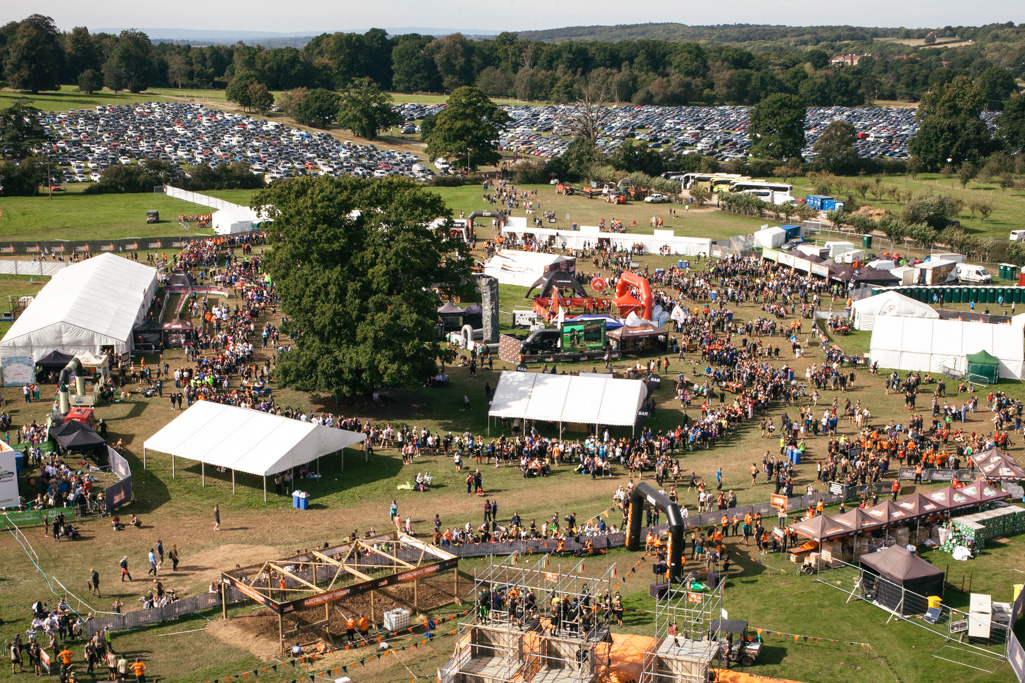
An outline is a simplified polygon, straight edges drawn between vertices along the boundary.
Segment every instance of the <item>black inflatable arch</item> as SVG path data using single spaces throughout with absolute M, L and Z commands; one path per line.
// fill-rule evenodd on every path
M 644 506 L 646 502 L 665 512 L 669 523 L 669 543 L 668 547 L 669 571 L 669 581 L 676 584 L 683 580 L 683 569 L 684 519 L 678 505 L 646 483 L 642 482 L 634 486 L 631 492 L 629 503 L 627 548 L 630 552 L 640 550 Z

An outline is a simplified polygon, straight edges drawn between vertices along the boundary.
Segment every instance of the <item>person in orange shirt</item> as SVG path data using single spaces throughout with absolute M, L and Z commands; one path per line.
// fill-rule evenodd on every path
M 356 618 L 348 617 L 345 624 L 347 639 L 349 643 L 353 642 L 357 625 Z
M 361 612 L 358 622 L 358 627 L 360 635 L 364 640 L 366 640 L 370 626 L 370 622 L 368 618 Z
M 136 658 L 135 662 L 130 665 L 130 667 L 136 678 L 136 683 L 145 683 L 146 678 L 145 677 L 146 665 L 142 662 L 140 658 Z
M 62 673 L 66 673 L 71 667 L 73 659 L 73 653 L 65 643 L 64 648 L 58 655 L 61 665 L 61 669 Z

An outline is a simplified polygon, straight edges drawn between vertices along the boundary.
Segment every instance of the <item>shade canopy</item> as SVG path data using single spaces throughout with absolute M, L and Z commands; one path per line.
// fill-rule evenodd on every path
M 870 330 L 874 328 L 877 316 L 892 316 L 936 319 L 940 316 L 937 311 L 926 304 L 894 291 L 888 291 L 877 295 L 868 297 L 855 302 L 852 306 L 852 315 L 855 329 L 862 330 Z
M 848 528 L 838 523 L 833 518 L 820 514 L 808 519 L 802 520 L 790 526 L 797 533 L 818 542 L 825 540 L 832 537 L 841 536 L 851 532 Z
M 999 358 L 985 350 L 981 350 L 975 353 L 966 354 L 967 372 L 971 379 L 980 381 L 991 384 L 996 383 L 999 378 L 999 368 L 1000 362 Z
M 164 453 L 256 475 L 271 476 L 366 440 L 364 434 L 314 424 L 250 409 L 199 400 L 166 426 L 144 442 L 145 449 Z
M 1006 481 L 1025 480 L 1025 469 L 1009 454 L 995 448 L 971 455 L 976 467 L 991 481 L 1000 480 Z
M 76 421 L 67 421 L 61 424 L 51 427 L 49 433 L 52 438 L 63 447 L 68 449 L 89 448 L 105 444 L 105 440 L 94 430 L 87 425 Z
M 3 358 L 30 357 L 35 361 L 55 350 L 75 354 L 85 351 L 100 352 L 103 347 L 113 347 L 116 352 L 123 353 L 132 349 L 132 329 L 143 320 L 156 291 L 156 269 L 128 260 L 108 252 L 58 271 L 11 327 L 0 343 L 0 354 Z
M 646 385 L 640 380 L 615 379 L 610 377 L 555 375 L 505 371 L 500 377 L 489 411 L 489 416 L 504 418 L 517 418 L 557 422 L 567 422 L 622 426 L 632 426 L 636 424 L 639 412 L 647 395 Z
M 893 582 L 903 584 L 913 581 L 938 577 L 942 581 L 944 574 L 943 570 L 918 557 L 902 546 L 895 545 L 880 551 L 863 555 L 860 559 L 860 564 L 871 569 L 876 573 Z
M 850 532 L 858 532 L 871 530 L 879 527 L 883 524 L 873 517 L 869 515 L 861 508 L 855 508 L 851 510 L 835 517 L 834 520 L 837 524 L 843 526 Z
M 62 369 L 74 358 L 73 354 L 61 352 L 56 350 L 48 353 L 36 360 L 35 364 L 44 369 Z

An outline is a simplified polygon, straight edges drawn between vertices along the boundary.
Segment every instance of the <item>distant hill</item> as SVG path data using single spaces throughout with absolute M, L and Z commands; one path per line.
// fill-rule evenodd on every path
M 230 45 L 239 42 L 250 45 L 259 45 L 270 48 L 290 46 L 301 48 L 321 32 L 333 32 L 329 29 L 319 32 L 291 32 L 224 30 L 211 30 L 176 28 L 143 28 L 138 30 L 146 34 L 153 42 L 169 42 L 186 43 L 192 45 Z M 398 27 L 385 29 L 389 35 L 399 35 L 413 33 L 442 37 L 459 31 L 468 37 L 489 37 L 497 34 L 493 31 L 414 27 Z M 107 28 L 94 31 L 116 34 L 121 32 L 121 28 Z M 341 32 L 365 34 L 366 29 Z
M 894 37 L 903 29 L 842 26 L 822 26 L 806 27 L 738 24 L 707 26 L 692 26 L 676 23 L 650 23 L 646 24 L 627 24 L 611 26 L 583 26 L 544 30 L 519 32 L 519 37 L 528 40 L 550 42 L 591 41 L 608 42 L 626 40 L 658 40 L 672 42 L 702 42 L 735 43 L 775 41 L 798 45 L 813 45 L 826 41 L 865 41 L 886 37 Z

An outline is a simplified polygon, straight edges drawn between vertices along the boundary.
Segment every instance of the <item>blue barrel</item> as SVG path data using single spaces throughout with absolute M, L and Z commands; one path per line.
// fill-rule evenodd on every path
M 711 301 L 716 301 L 717 299 L 717 291 L 712 291 L 710 294 Z
M 683 267 L 683 260 L 681 259 L 682 260 L 678 260 L 678 266 L 677 264 L 678 269 L 682 269 Z

